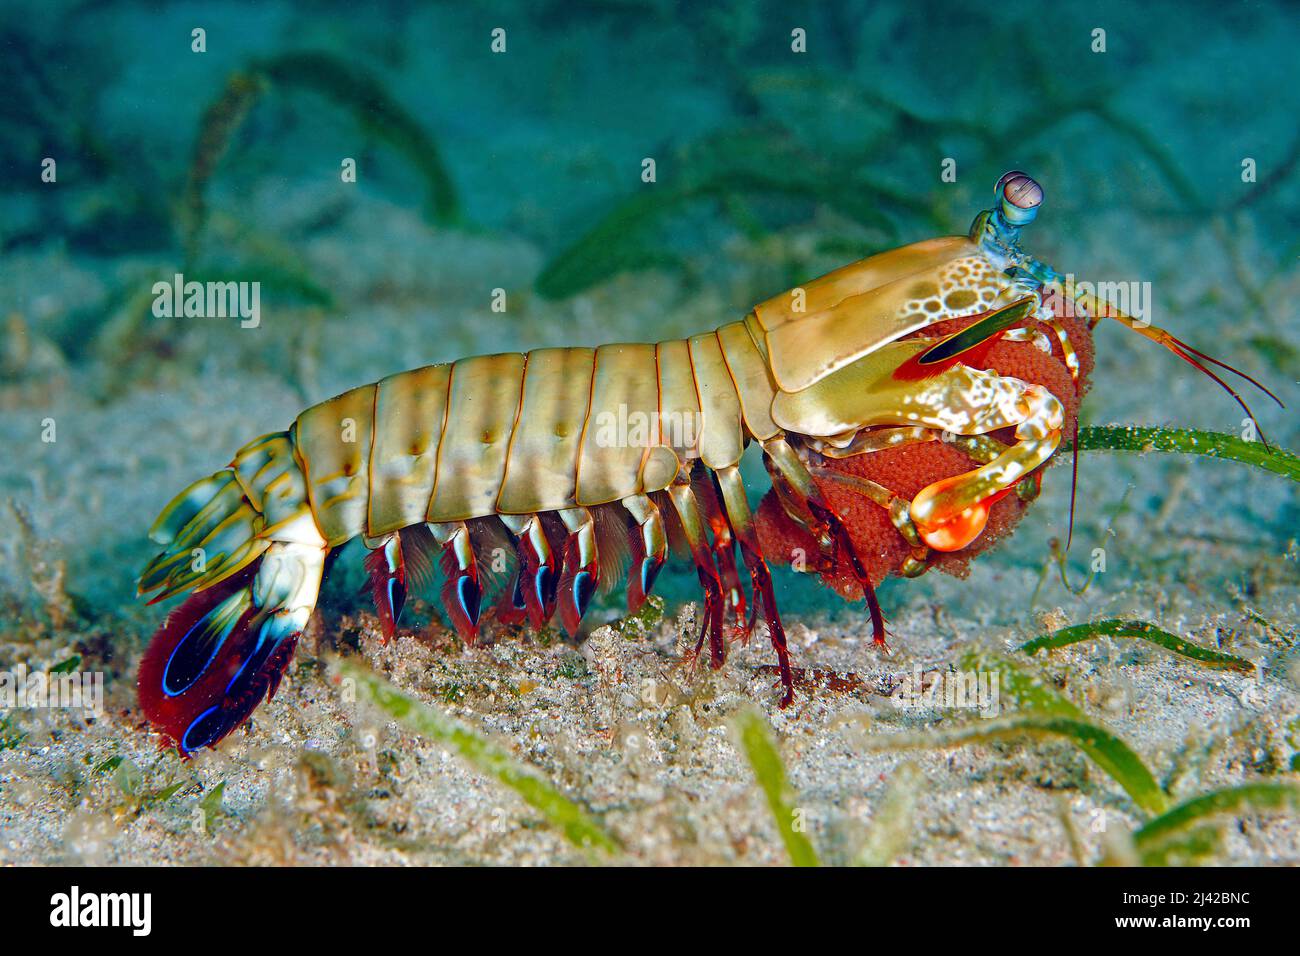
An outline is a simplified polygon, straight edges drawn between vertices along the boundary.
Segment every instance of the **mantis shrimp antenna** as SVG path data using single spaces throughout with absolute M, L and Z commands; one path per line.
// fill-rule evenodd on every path
M 1128 328 L 1149 339 L 1156 342 L 1210 378 L 1232 397 L 1254 423 L 1266 448 L 1270 446 L 1252 410 L 1242 396 L 1225 380 L 1203 363 L 1208 362 L 1237 376 L 1253 385 L 1275 402 L 1280 408 L 1285 408 L 1284 403 L 1268 388 L 1251 376 L 1189 345 L 1166 330 L 1135 319 L 1121 312 L 1108 302 L 1090 293 L 1083 293 L 1075 299 L 1086 308 L 1092 319 L 1093 326 L 1100 318 L 1112 318 Z

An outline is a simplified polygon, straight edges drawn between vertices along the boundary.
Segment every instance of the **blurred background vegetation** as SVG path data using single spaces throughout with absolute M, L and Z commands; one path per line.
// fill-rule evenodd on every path
M 1002 171 L 1024 167 L 1045 184 L 1047 204 L 1026 245 L 1062 271 L 1100 280 L 1152 282 L 1156 322 L 1275 384 L 1300 378 L 1293 332 L 1300 249 L 1300 113 L 1293 54 L 1300 40 L 1294 9 L 1280 3 L 1008 4 L 626 0 L 526 3 L 160 3 L 147 0 L 61 0 L 0 10 L 0 141 L 0 397 L 11 447 L 30 447 L 34 420 L 56 416 L 74 441 L 7 464 L 0 477 L 29 506 L 36 535 L 77 529 L 101 542 L 92 573 L 122 587 L 146 545 L 134 531 L 172 491 L 256 434 L 283 427 L 302 406 L 394 371 L 482 351 L 684 336 L 738 316 L 756 301 L 882 247 L 965 230 Z M 1086 419 L 1239 430 L 1239 411 L 1156 350 L 1106 329 Z M 180 271 L 188 278 L 260 281 L 262 326 L 246 331 L 233 320 L 154 318 L 150 288 Z M 84 499 L 104 468 L 144 476 L 115 492 L 112 512 Z M 1294 416 L 1260 407 L 1269 436 L 1295 447 Z M 1295 516 L 1294 503 L 1262 502 L 1256 524 L 1273 528 Z M 43 158 L 57 161 L 57 183 L 42 182 Z M 356 183 L 339 175 L 344 158 L 356 160 Z M 506 312 L 492 312 L 493 289 L 506 291 Z M 1256 164 L 1257 182 L 1242 182 L 1244 160 Z M 941 180 L 944 160 L 955 161 L 955 182 Z M 655 182 L 642 181 L 645 159 L 655 160 Z

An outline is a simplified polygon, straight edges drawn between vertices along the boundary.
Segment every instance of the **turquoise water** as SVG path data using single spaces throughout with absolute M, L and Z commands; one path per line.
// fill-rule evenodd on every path
M 739 316 L 755 302 L 876 249 L 966 229 L 1002 171 L 1022 167 L 1043 183 L 1048 199 L 1025 244 L 1064 273 L 1151 284 L 1155 321 L 1294 396 L 1299 156 L 1296 9 L 1282 4 L 901 4 L 671 3 L 633 2 L 460 5 L 50 3 L 0 12 L 0 81 L 10 93 L 0 111 L 5 188 L 0 196 L 0 301 L 6 321 L 0 386 L 7 456 L 0 479 L 33 530 L 5 513 L 7 604 L 18 621 L 41 603 L 27 576 L 35 553 L 66 564 L 64 586 L 83 615 L 121 624 L 119 639 L 135 649 L 157 619 L 133 603 L 133 576 L 150 552 L 144 533 L 161 503 L 195 477 L 222 466 L 246 439 L 284 427 L 303 406 L 394 371 L 480 352 L 687 335 Z M 1153 601 L 1143 590 L 1210 580 L 1203 606 L 1216 607 L 1262 554 L 1291 576 L 1297 505 L 1285 482 L 1231 464 L 1103 457 L 1083 462 L 1080 526 L 1085 552 L 1118 520 L 1132 559 L 1088 600 Z M 1237 433 L 1243 415 L 1225 395 L 1160 349 L 1118 329 L 1104 331 L 1086 421 L 1186 425 Z M 1049 537 L 1063 535 L 1067 481 L 1060 471 L 1020 533 L 965 584 L 943 580 L 889 584 L 888 603 L 930 602 L 1003 624 L 1025 615 Z M 243 329 L 236 318 L 159 319 L 150 309 L 152 285 L 177 274 L 262 283 L 259 326 Z M 806 581 L 781 578 L 790 613 L 861 614 Z M 1254 402 L 1263 428 L 1282 446 L 1298 446 L 1295 415 Z M 238 74 L 258 91 L 242 113 L 220 99 Z M 689 575 L 667 580 L 669 594 L 689 595 Z M 40 440 L 46 419 L 56 422 L 57 442 Z

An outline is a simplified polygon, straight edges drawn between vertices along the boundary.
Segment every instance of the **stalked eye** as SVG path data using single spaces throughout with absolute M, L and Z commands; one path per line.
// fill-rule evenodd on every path
M 1023 225 L 1033 220 L 1043 200 L 1043 188 L 1031 177 L 1022 171 L 1012 171 L 1003 175 L 995 188 L 995 194 L 999 202 L 1002 215 L 1010 225 Z

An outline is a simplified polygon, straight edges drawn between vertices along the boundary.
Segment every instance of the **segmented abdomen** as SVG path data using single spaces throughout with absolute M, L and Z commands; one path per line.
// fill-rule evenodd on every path
M 743 321 L 686 340 L 580 348 L 555 348 L 475 357 L 404 372 L 345 393 L 302 412 L 289 433 L 304 474 L 308 500 L 323 537 L 331 547 L 362 533 L 376 538 L 421 522 L 452 522 L 495 514 L 525 514 L 601 504 L 669 487 L 683 462 L 698 458 L 714 470 L 738 462 L 748 437 L 768 438 L 777 431 L 768 414 L 774 393 L 766 363 Z

